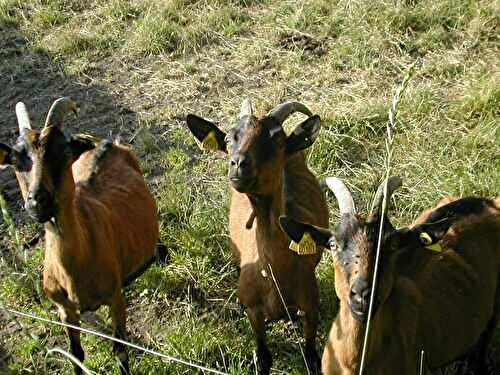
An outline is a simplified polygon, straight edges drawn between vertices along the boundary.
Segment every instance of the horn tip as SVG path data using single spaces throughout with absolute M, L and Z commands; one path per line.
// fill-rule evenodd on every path
M 344 185 L 342 181 L 339 178 L 331 176 L 332 177 L 327 177 L 325 180 L 326 185 L 331 189 L 329 190 L 334 190 L 335 187 L 340 185 Z

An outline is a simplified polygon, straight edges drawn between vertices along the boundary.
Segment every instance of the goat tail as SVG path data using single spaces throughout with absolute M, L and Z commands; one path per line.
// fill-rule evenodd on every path
M 167 246 L 160 242 L 157 242 L 155 250 L 155 255 L 141 267 L 133 273 L 127 276 L 123 283 L 123 288 L 129 285 L 136 279 L 149 269 L 149 268 L 153 263 L 158 262 L 166 264 L 169 262 L 170 256 L 167 249 Z

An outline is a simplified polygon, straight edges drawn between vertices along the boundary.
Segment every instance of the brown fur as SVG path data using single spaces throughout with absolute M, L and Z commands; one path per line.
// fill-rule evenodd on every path
M 264 340 L 265 334 L 264 322 L 286 317 L 282 302 L 273 281 L 269 266 L 270 265 L 288 308 L 295 314 L 298 309 L 305 312 L 304 333 L 309 346 L 315 345 L 319 296 L 314 271 L 321 257 L 321 249 L 314 255 L 299 256 L 289 249 L 290 240 L 280 227 L 278 220 L 281 215 L 287 214 L 302 220 L 308 220 L 319 225 L 328 225 L 328 215 L 323 194 L 316 179 L 306 166 L 303 154 L 299 153 L 290 158 L 281 172 L 275 173 L 270 182 L 271 188 L 265 196 L 253 197 L 231 189 L 232 195 L 230 213 L 230 234 L 236 258 L 239 260 L 241 270 L 238 289 L 238 296 L 242 304 L 248 308 L 248 315 L 255 333 Z M 247 229 L 245 224 L 253 211 L 256 217 L 251 229 Z M 268 276 L 263 278 L 262 271 Z
M 285 135 L 280 123 L 271 117 L 258 120 L 254 115 L 240 118 L 240 123 L 226 134 L 207 121 L 190 114 L 187 120 L 191 131 L 200 142 L 209 131 L 215 132 L 219 140 L 219 148 L 229 154 L 230 163 L 229 178 L 232 184 L 229 227 L 233 253 L 240 265 L 240 275 L 237 296 L 245 307 L 257 342 L 257 358 L 261 374 L 268 374 L 272 363 L 272 358 L 266 343 L 266 322 L 288 317 L 274 282 L 274 277 L 287 307 L 294 318 L 298 310 L 305 312 L 304 331 L 306 342 L 306 359 L 312 373 L 319 369 L 319 359 L 315 346 L 319 305 L 319 295 L 315 275 L 315 268 L 320 260 L 322 252 L 321 247 L 314 255 L 298 255 L 289 249 L 290 240 L 280 227 L 279 216 L 286 215 L 324 226 L 328 225 L 328 212 L 324 194 L 317 180 L 308 168 L 302 150 L 313 142 L 319 129 L 319 116 L 312 116 L 300 125 L 299 134 L 306 134 L 312 141 L 305 146 L 294 137 Z M 296 143 L 288 143 L 291 138 Z
M 62 321 L 78 324 L 80 312 L 97 309 L 101 305 L 109 305 L 116 336 L 124 338 L 126 334 L 125 325 L 125 301 L 121 289 L 126 279 L 154 257 L 154 251 L 158 236 L 158 223 L 155 203 L 146 185 L 137 161 L 130 151 L 123 147 L 114 145 L 100 162 L 99 171 L 92 184 L 88 183 L 92 173 L 91 165 L 97 150 L 87 151 L 66 172 L 63 185 L 58 193 L 60 208 L 56 221 L 57 225 L 46 223 L 46 248 L 44 266 L 44 290 L 59 308 Z M 115 345 L 115 352 L 125 361 L 126 355 L 124 347 Z M 73 346 L 79 344 L 78 332 L 69 332 Z
M 382 256 L 378 295 L 379 305 L 372 319 L 365 370 L 367 374 L 403 374 L 408 375 L 417 374 L 420 352 L 424 349 L 427 368 L 433 369 L 444 365 L 467 353 L 477 343 L 483 350 L 478 366 L 483 364 L 486 349 L 493 329 L 500 319 L 500 207 L 498 199 L 480 214 L 474 214 L 457 221 L 442 238 L 443 252 L 437 253 L 419 248 L 407 248 L 395 258 Z M 322 366 L 324 374 L 357 374 L 359 370 L 365 325 L 353 318 L 347 303 L 348 286 L 343 270 L 336 261 L 335 266 L 336 290 L 341 302 L 339 314 L 334 321 L 323 353 Z M 412 226 L 423 223 L 434 209 L 424 211 Z M 442 200 L 438 207 L 457 199 Z M 478 367 L 477 373 L 485 373 L 484 367 Z
M 105 305 L 109 305 L 115 336 L 122 338 L 126 336 L 125 321 L 125 302 L 122 290 L 123 284 L 154 259 L 154 252 L 159 233 L 156 204 L 143 178 L 138 161 L 129 149 L 104 141 L 95 148 L 76 155 L 71 155 L 71 146 L 56 127 L 46 127 L 40 132 L 32 130 L 22 138 L 18 146 L 27 148 L 32 167 L 28 172 L 16 172 L 23 198 L 27 203 L 30 194 L 42 185 L 53 199 L 57 207 L 54 217 L 45 223 L 45 253 L 43 277 L 43 287 L 48 297 L 57 305 L 62 322 L 78 325 L 80 313 Z M 78 331 L 67 329 L 72 353 L 82 361 L 84 356 Z M 128 372 L 128 358 L 125 346 L 114 343 L 114 350 L 122 366 L 122 373 Z M 76 373 L 82 373 L 79 368 L 75 367 Z

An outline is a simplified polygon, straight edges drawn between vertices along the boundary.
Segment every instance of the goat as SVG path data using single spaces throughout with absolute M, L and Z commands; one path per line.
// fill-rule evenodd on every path
M 319 296 L 315 275 L 315 268 L 320 260 L 323 249 L 318 248 L 314 254 L 300 255 L 289 250 L 290 240 L 278 224 L 279 215 L 287 214 L 302 220 L 308 220 L 318 225 L 328 225 L 328 211 L 324 195 L 317 180 L 308 168 L 302 150 L 313 144 L 320 130 L 320 117 L 313 115 L 307 107 L 297 102 L 287 102 L 277 106 L 266 116 L 260 119 L 254 116 L 250 100 L 246 99 L 242 105 L 238 124 L 226 134 L 210 122 L 194 115 L 188 115 L 187 124 L 193 135 L 211 150 L 224 151 L 229 155 L 229 179 L 231 186 L 231 202 L 229 216 L 229 226 L 232 250 L 239 264 L 240 271 L 237 295 L 240 301 L 245 307 L 257 344 L 257 357 L 260 374 L 268 374 L 272 363 L 272 357 L 266 343 L 266 322 L 284 318 L 286 311 L 280 296 L 293 316 L 299 310 L 305 313 L 304 332 L 306 340 L 305 354 L 308 368 L 314 372 L 319 370 L 319 357 L 316 351 L 315 344 L 318 320 Z M 300 112 L 310 117 L 298 125 L 291 135 L 287 136 L 282 126 L 283 122 L 294 112 Z
M 500 318 L 500 199 L 494 201 L 483 198 L 448 198 L 447 203 L 434 210 L 424 213 L 419 224 L 396 230 L 385 215 L 378 278 L 371 320 L 371 330 L 367 348 L 366 369 L 369 374 L 394 374 L 417 375 L 420 351 L 424 351 L 427 369 L 435 369 L 447 364 L 476 348 L 480 351 L 475 363 L 477 374 L 486 374 L 485 359 L 489 340 Z M 340 310 L 332 325 L 322 359 L 323 374 L 358 374 L 368 311 L 378 235 L 382 212 L 384 183 L 379 189 L 374 200 L 374 209 L 366 220 L 357 214 L 351 194 L 345 185 L 337 178 L 328 178 L 327 183 L 338 200 L 341 216 L 339 224 L 332 231 L 285 217 L 281 218 L 281 225 L 293 240 L 298 241 L 307 232 L 320 246 L 329 247 L 333 253 L 335 277 L 335 289 L 340 301 Z M 395 189 L 402 184 L 398 177 L 388 179 L 387 202 Z M 437 244 L 442 248 L 439 253 L 425 248 Z
M 121 289 L 147 268 L 154 258 L 154 252 L 159 233 L 156 204 L 145 182 L 137 159 L 129 149 L 105 140 L 96 145 L 77 137 L 67 138 L 61 129 L 65 115 L 71 111 L 76 111 L 76 105 L 70 98 L 60 98 L 53 103 L 48 114 L 45 125 L 41 131 L 31 129 L 28 113 L 23 103 L 17 103 L 16 110 L 20 133 L 19 140 L 13 148 L 0 143 L 0 165 L 13 165 L 27 211 L 37 221 L 45 225 L 45 253 L 43 277 L 44 292 L 57 306 L 61 322 L 78 325 L 81 312 L 97 309 L 100 305 L 109 305 L 115 336 L 124 340 L 126 333 L 125 299 Z M 79 330 L 65 329 L 70 341 L 71 353 L 82 362 L 84 358 L 84 352 L 80 343 Z M 129 373 L 128 356 L 125 345 L 115 343 L 113 348 L 123 374 Z M 75 366 L 75 372 L 80 375 L 81 369 Z

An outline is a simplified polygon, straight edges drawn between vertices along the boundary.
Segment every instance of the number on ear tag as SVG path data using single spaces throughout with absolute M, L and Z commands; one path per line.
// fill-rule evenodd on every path
M 202 150 L 209 151 L 219 151 L 220 149 L 216 136 L 214 129 L 207 134 L 203 140 L 199 145 Z
M 431 237 L 428 233 L 424 232 L 422 232 L 419 237 L 421 242 L 424 246 L 426 248 L 433 251 L 440 252 L 442 251 L 442 248 L 439 242 L 433 243 L 433 241 Z
M 291 241 L 289 248 L 300 255 L 304 255 L 315 254 L 317 250 L 316 248 L 316 244 L 314 240 L 311 235 L 307 232 L 305 232 L 302 237 L 299 243 L 297 243 L 293 241 Z

